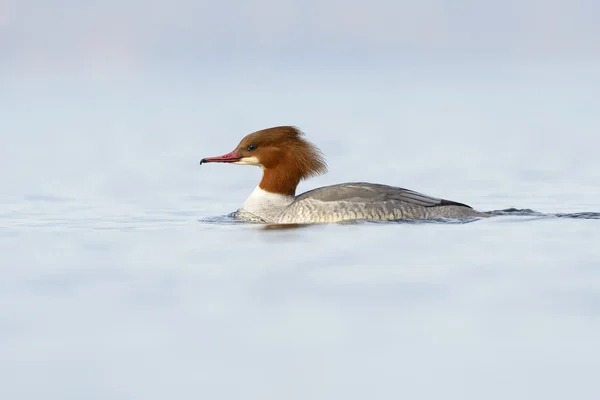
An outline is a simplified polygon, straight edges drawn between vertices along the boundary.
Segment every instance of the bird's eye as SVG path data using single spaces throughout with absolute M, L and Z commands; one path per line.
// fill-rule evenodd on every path
M 248 146 L 247 149 L 249 151 L 253 151 L 255 150 L 257 146 L 254 144 L 252 144 Z

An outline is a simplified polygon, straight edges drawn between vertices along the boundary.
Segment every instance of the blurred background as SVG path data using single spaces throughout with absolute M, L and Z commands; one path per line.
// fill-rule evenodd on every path
M 0 198 L 10 201 L 29 196 L 102 199 L 154 198 L 222 193 L 217 199 L 227 202 L 219 212 L 241 203 L 260 177 L 258 170 L 228 166 L 197 167 L 199 158 L 229 152 L 247 132 L 286 123 L 300 127 L 328 156 L 331 174 L 301 186 L 301 190 L 346 180 L 381 181 L 488 207 L 534 206 L 550 196 L 578 207 L 586 188 L 600 179 L 596 150 L 600 105 L 600 28 L 597 19 L 600 7 L 596 1 L 400 1 L 170 1 L 27 1 L 3 0 L 0 4 L 0 177 Z M 541 184 L 550 177 L 553 185 Z

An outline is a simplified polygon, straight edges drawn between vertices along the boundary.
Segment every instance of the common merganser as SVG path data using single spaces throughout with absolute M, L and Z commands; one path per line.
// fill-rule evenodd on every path
M 242 209 L 238 210 L 237 217 L 246 220 L 277 224 L 328 223 L 349 220 L 391 220 L 412 219 L 475 218 L 490 217 L 487 213 L 476 211 L 466 204 L 432 197 L 407 189 L 385 185 L 360 182 L 339 184 L 319 188 L 294 196 L 300 180 L 326 173 L 327 167 L 323 153 L 314 145 L 303 138 L 303 133 L 297 128 L 290 126 L 279 126 L 254 132 L 245 136 L 233 151 L 219 157 L 203 158 L 199 164 L 215 162 L 258 166 L 262 168 L 263 174 L 261 181 L 245 202 Z

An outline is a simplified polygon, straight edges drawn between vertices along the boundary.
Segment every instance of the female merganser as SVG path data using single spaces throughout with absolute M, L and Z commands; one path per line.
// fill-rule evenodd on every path
M 237 214 L 237 218 L 268 223 L 313 223 L 336 222 L 347 220 L 386 220 L 490 217 L 487 213 L 477 211 L 465 204 L 432 197 L 402 188 L 384 185 L 358 182 L 339 184 L 315 189 L 295 197 L 296 187 L 302 179 L 325 173 L 327 168 L 322 152 L 315 146 L 304 139 L 301 131 L 291 126 L 279 126 L 252 133 L 243 138 L 234 151 L 219 157 L 202 158 L 200 164 L 214 162 L 261 166 L 263 173 L 262 179 Z

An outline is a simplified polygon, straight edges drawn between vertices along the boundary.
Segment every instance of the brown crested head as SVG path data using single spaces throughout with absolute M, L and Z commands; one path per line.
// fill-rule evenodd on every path
M 288 194 L 293 195 L 300 180 L 313 176 L 319 175 L 327 172 L 327 166 L 323 154 L 316 146 L 304 139 L 304 133 L 292 126 L 278 126 L 251 133 L 242 139 L 234 151 L 223 156 L 203 159 L 200 163 L 211 162 L 226 162 L 239 164 L 254 165 L 262 167 L 264 171 L 263 178 L 259 186 L 264 190 L 275 193 Z
M 238 146 L 239 152 L 242 157 L 256 157 L 259 165 L 265 169 L 270 169 L 283 165 L 288 169 L 297 173 L 301 179 L 303 179 L 328 172 L 323 153 L 314 145 L 303 138 L 304 134 L 297 128 L 290 126 L 279 126 L 258 131 L 250 134 L 243 138 Z

